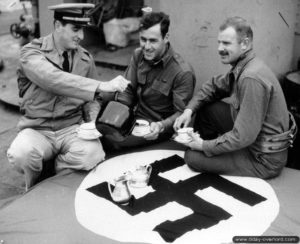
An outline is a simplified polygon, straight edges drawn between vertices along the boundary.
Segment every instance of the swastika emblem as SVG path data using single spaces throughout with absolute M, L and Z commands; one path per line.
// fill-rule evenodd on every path
M 238 199 L 243 202 L 253 206 L 267 199 L 259 195 L 233 183 L 217 175 L 211 174 L 200 174 L 188 179 L 184 181 L 180 181 L 175 184 L 159 176 L 159 173 L 184 165 L 183 159 L 177 155 L 172 155 L 174 156 L 152 163 L 153 168 L 150 185 L 156 190 L 139 199 L 135 200 L 133 204 L 129 206 L 117 205 L 132 216 L 140 214 L 142 212 L 149 212 L 166 204 L 169 202 L 174 201 L 191 209 L 193 213 L 183 218 L 173 221 L 168 220 L 158 225 L 154 228 L 162 237 L 166 242 L 172 242 L 185 233 L 195 229 L 199 230 L 213 226 L 222 220 L 228 219 L 232 216 L 224 210 L 202 199 L 195 195 L 195 191 L 212 186 Z M 87 189 L 98 196 L 111 200 L 111 198 L 108 192 L 107 184 L 104 182 Z
M 75 198 L 75 211 L 78 222 L 88 230 L 103 237 L 122 242 L 159 244 L 168 243 L 176 244 L 221 243 L 232 242 L 232 237 L 238 234 L 247 235 L 261 235 L 266 231 L 279 212 L 279 203 L 273 189 L 265 180 L 249 177 L 239 177 L 223 176 L 194 172 L 185 165 L 182 159 L 184 152 L 172 150 L 154 150 L 122 155 L 105 161 L 87 175 L 77 190 Z M 152 172 L 149 186 L 144 188 L 129 188 L 135 197 L 131 205 L 120 205 L 113 202 L 108 191 L 108 183 L 128 170 L 138 165 L 145 165 L 152 164 Z

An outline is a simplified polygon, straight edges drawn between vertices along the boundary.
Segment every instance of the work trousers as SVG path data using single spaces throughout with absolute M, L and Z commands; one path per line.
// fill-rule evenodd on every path
M 36 130 L 27 128 L 20 131 L 8 150 L 7 155 L 9 162 L 20 172 L 24 174 L 25 177 L 26 191 L 34 184 L 41 173 L 43 166 L 43 162 L 54 161 L 56 174 L 65 169 L 84 170 L 89 170 L 96 166 L 100 162 L 104 160 L 105 156 L 101 143 L 99 139 L 91 140 L 83 140 L 77 137 L 76 129 L 80 126 L 78 125 L 74 125 L 57 131 L 41 130 Z
M 185 162 L 193 169 L 197 171 L 228 175 L 257 177 L 262 178 L 270 178 L 279 174 L 279 172 L 271 172 L 264 165 L 257 161 L 248 148 L 243 148 L 243 149 L 209 157 L 204 154 L 203 152 L 189 149 L 185 152 Z M 233 121 L 231 117 L 230 105 L 224 102 L 218 102 L 206 105 L 197 112 L 194 123 L 194 129 L 200 133 L 202 139 L 207 140 L 213 139 L 229 131 L 233 128 Z

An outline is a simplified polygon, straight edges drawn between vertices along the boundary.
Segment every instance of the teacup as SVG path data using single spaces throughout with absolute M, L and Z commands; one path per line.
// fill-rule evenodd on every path
M 89 122 L 81 124 L 79 128 L 85 130 L 91 130 L 96 129 L 95 123 L 92 122 Z
M 83 123 L 85 124 L 81 124 L 79 128 L 77 128 L 77 135 L 82 139 L 89 140 L 98 138 L 101 135 L 96 128 L 94 123 Z
M 177 130 L 177 136 L 176 138 L 180 141 L 189 141 L 191 139 L 191 135 L 190 137 L 189 133 L 193 132 L 193 128 L 191 127 L 184 127 L 186 128 L 181 128 Z
M 135 121 L 137 122 L 136 123 L 134 129 L 133 127 L 132 135 L 137 136 L 143 136 L 149 133 L 150 133 L 150 126 L 148 121 L 140 119 L 139 119 Z
M 152 171 L 152 167 L 151 165 L 147 165 L 145 166 L 137 166 L 135 170 L 131 172 L 130 177 L 130 186 L 141 188 L 139 187 L 145 187 L 148 185 L 149 179 Z

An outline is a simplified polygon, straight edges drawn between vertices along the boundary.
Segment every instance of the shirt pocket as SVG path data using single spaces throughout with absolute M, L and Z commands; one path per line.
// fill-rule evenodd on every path
M 168 96 L 170 92 L 171 88 L 171 86 L 167 80 L 165 79 L 155 79 L 152 84 L 151 89 L 152 89 L 166 96 Z

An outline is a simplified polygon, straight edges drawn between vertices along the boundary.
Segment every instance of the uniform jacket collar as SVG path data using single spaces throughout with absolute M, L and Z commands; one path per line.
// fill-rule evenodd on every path
M 164 67 L 174 55 L 174 53 L 173 49 L 169 43 L 167 46 L 167 50 L 166 52 L 161 59 L 161 61 Z
M 240 57 L 235 66 L 232 67 L 231 72 L 232 73 L 233 73 L 235 80 L 237 80 L 239 76 L 248 62 L 255 58 L 255 54 L 251 48 L 250 50 L 245 53 Z
M 62 55 L 62 51 L 58 50 L 55 45 L 53 33 L 42 38 L 41 50 L 42 51 L 44 52 L 46 57 L 54 63 L 59 64 L 60 64 L 60 55 Z M 85 56 L 87 55 L 83 55 L 83 49 L 79 46 L 76 50 L 72 51 L 74 52 L 73 58 L 74 56 L 74 62 L 76 61 L 77 63 L 77 60 L 79 57 L 84 60 L 88 60 L 89 59 Z

